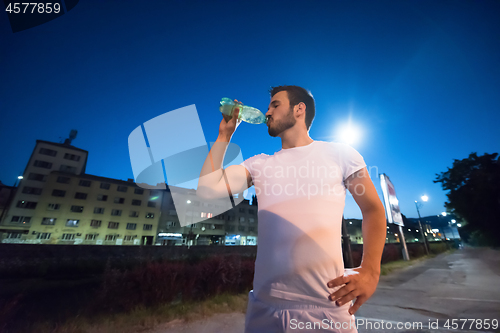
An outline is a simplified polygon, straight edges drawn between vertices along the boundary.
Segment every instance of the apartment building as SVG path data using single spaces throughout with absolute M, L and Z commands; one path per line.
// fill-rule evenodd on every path
M 165 190 L 154 190 L 141 188 L 134 183 L 133 178 L 127 181 L 85 174 L 88 151 L 71 146 L 71 140 L 67 139 L 64 144 L 38 140 L 29 160 L 18 187 L 6 187 L 2 192 L 3 207 L 0 213 L 0 242 L 5 243 L 111 245 L 257 245 L 257 208 L 245 200 L 228 211 L 220 214 L 225 208 L 223 200 L 204 201 L 197 197 L 195 190 L 175 188 L 176 193 L 186 205 L 174 205 L 170 187 Z M 178 213 L 186 221 L 202 221 L 181 227 Z
M 171 191 L 176 191 L 177 199 L 187 203 L 177 211 L 172 197 L 169 190 L 163 197 L 162 212 L 159 224 L 158 243 L 164 245 L 257 245 L 257 206 L 250 204 L 249 200 L 243 199 L 242 202 L 227 211 L 220 213 L 222 208 L 226 206 L 225 200 L 204 200 L 196 196 L 195 190 L 170 187 Z M 190 223 L 182 228 L 179 218 L 182 214 L 187 222 L 203 219 L 203 221 L 196 223 Z M 238 196 L 244 195 L 240 193 Z

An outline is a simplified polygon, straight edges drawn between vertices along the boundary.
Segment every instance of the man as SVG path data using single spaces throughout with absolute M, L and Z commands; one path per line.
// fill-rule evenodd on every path
M 386 229 L 384 208 L 370 179 L 363 159 L 357 151 L 344 144 L 315 141 L 309 137 L 308 132 L 315 114 L 315 104 L 312 95 L 299 86 L 279 86 L 271 89 L 271 100 L 266 114 L 269 135 L 282 139 L 282 149 L 271 156 L 262 154 L 249 158 L 240 165 L 231 166 L 223 170 L 221 166 L 227 146 L 238 124 L 238 108 L 232 118 L 225 117 L 220 123 L 219 135 L 206 160 L 200 176 L 198 194 L 205 198 L 223 197 L 231 193 L 239 193 L 254 184 L 259 204 L 258 250 L 255 267 L 254 288 L 250 293 L 246 317 L 245 332 L 286 332 L 311 329 L 318 331 L 345 332 L 357 332 L 353 315 L 374 292 L 379 281 L 381 256 L 385 242 Z M 341 223 L 345 199 L 345 188 L 351 192 L 363 215 L 362 231 L 364 242 L 364 251 L 360 267 L 344 270 L 341 247 Z

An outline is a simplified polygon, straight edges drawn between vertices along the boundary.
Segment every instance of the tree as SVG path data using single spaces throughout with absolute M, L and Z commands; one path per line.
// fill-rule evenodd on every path
M 488 154 L 486 153 L 482 156 L 477 156 L 477 153 L 471 153 L 469 157 L 461 160 L 454 160 L 452 168 L 448 168 L 448 171 L 436 175 L 437 177 L 434 183 L 441 183 L 442 188 L 447 192 L 448 201 L 444 204 L 447 209 L 466 221 L 466 230 L 470 233 L 475 232 L 476 234 L 480 233 L 493 245 L 500 245 L 500 212 L 498 209 L 500 206 L 500 162 L 498 158 L 498 153 Z
M 252 205 L 258 205 L 257 198 L 258 197 L 254 194 L 253 196 L 252 194 Z

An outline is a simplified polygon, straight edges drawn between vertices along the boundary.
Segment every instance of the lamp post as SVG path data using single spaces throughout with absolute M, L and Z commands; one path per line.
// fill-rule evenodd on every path
M 454 219 L 452 219 L 450 224 L 450 222 L 448 222 L 451 229 L 452 230 L 452 234 L 454 239 L 456 238 L 454 232 L 453 226 L 456 222 L 456 220 Z M 460 238 L 459 236 L 458 238 Z
M 23 176 L 21 175 L 19 176 L 18 176 L 15 183 L 13 187 L 16 187 L 17 186 L 19 181 L 23 179 Z
M 447 249 L 449 249 L 449 246 L 447 240 L 446 234 L 444 230 L 444 226 L 442 232 L 444 237 L 444 241 L 446 245 Z M 442 217 L 440 216 L 446 217 L 447 213 L 446 212 L 442 212 L 439 216 L 438 214 L 438 217 Z
M 423 236 L 425 250 L 427 255 L 429 255 L 429 246 L 428 244 L 426 235 L 423 230 L 421 223 L 421 216 L 419 210 L 418 202 L 415 199 L 415 203 L 419 219 L 418 221 L 419 223 L 419 227 L 421 234 L 422 232 L 422 238 Z M 421 197 L 422 201 L 426 202 L 428 199 L 429 198 L 425 195 Z
M 9 209 L 11 203 L 13 199 L 14 193 L 17 192 L 16 186 L 17 186 L 19 181 L 23 179 L 23 175 L 19 175 L 16 180 L 12 189 L 9 194 L 8 200 L 6 203 L 5 207 L 0 215 L 0 223 L 3 221 L 4 215 L 5 217 Z

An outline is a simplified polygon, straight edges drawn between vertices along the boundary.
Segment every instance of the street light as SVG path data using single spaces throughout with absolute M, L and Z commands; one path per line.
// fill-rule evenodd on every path
M 19 176 L 18 176 L 15 183 L 13 187 L 16 187 L 19 181 L 23 179 L 23 176 L 21 175 Z
M 424 240 L 424 245 L 426 252 L 427 255 L 429 255 L 429 247 L 426 236 L 422 228 L 421 222 L 421 218 L 419 210 L 418 202 L 415 199 L 415 203 L 419 219 L 418 221 L 419 223 L 419 228 L 421 233 Z M 421 200 L 425 202 L 428 201 L 428 197 L 425 195 L 424 194 L 421 198 Z

